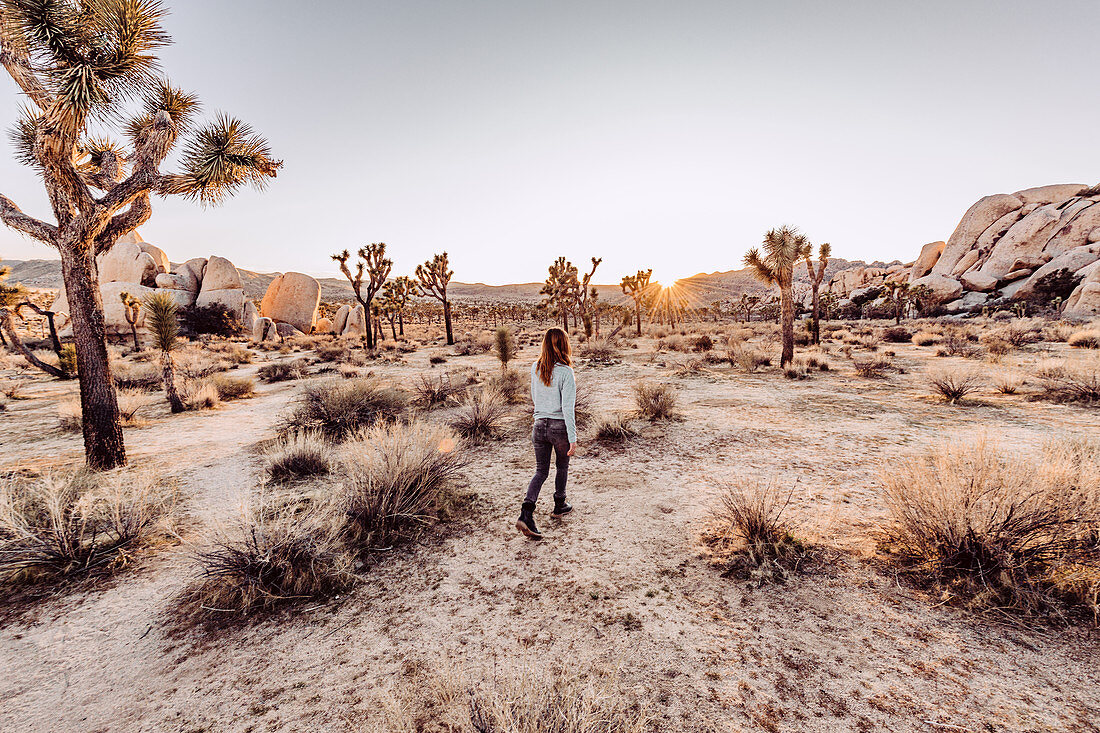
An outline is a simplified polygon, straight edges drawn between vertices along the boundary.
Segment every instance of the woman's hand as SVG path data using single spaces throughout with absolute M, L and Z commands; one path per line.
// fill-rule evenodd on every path
M 570 444 L 570 447 L 568 452 L 567 455 L 571 457 L 575 454 L 577 446 L 577 444 L 578 443 L 574 442 Z

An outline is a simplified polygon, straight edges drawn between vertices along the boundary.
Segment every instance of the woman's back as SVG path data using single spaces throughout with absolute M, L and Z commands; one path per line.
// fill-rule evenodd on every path
M 559 363 L 554 366 L 549 386 L 543 382 L 538 372 L 537 361 L 531 368 L 531 392 L 535 419 L 565 420 L 571 443 L 576 441 L 575 414 L 576 386 L 574 373 L 571 367 Z

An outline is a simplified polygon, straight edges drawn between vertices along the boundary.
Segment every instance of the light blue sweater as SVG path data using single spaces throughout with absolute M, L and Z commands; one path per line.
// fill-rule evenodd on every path
M 531 391 L 535 420 L 542 418 L 564 420 L 566 424 L 569 443 L 575 443 L 577 439 L 575 415 L 576 389 L 575 375 L 572 368 L 560 363 L 555 365 L 550 386 L 546 386 L 537 375 L 537 361 L 531 368 Z

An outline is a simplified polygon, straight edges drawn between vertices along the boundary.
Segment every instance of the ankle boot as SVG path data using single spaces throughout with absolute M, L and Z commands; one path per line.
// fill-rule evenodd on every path
M 535 508 L 535 502 L 523 502 L 520 516 L 516 523 L 516 528 L 523 534 L 532 539 L 541 539 L 542 535 L 537 528 L 533 516 L 533 512 Z
M 551 515 L 554 518 L 560 518 L 569 513 L 574 509 L 564 498 L 560 499 L 555 498 L 555 505 Z

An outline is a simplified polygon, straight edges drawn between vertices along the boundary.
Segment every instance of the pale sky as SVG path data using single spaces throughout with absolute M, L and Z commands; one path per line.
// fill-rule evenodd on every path
M 660 280 L 740 267 L 741 257 L 771 226 L 794 224 L 847 259 L 913 259 L 922 243 L 947 238 L 968 206 L 983 195 L 1045 184 L 1100 181 L 1100 149 L 1094 134 L 1100 115 L 1095 79 L 1100 2 L 1029 0 L 706 1 L 340 0 L 169 0 L 168 29 L 176 41 L 162 56 L 172 81 L 201 95 L 207 111 L 223 110 L 244 118 L 267 136 L 286 167 L 266 193 L 244 193 L 216 210 L 160 199 L 141 234 L 178 261 L 217 253 L 248 269 L 334 275 L 331 252 L 386 241 L 399 275 L 446 248 L 459 281 L 497 283 L 540 281 L 558 254 L 581 264 L 601 255 L 600 283 L 649 266 Z M 45 198 L 32 172 L 13 163 L 7 139 L 0 143 L 0 190 L 32 214 L 48 216 Z M 0 257 L 52 258 L 52 251 L 0 227 Z M 20 100 L 9 77 L 0 78 L 1 124 L 10 126 Z

